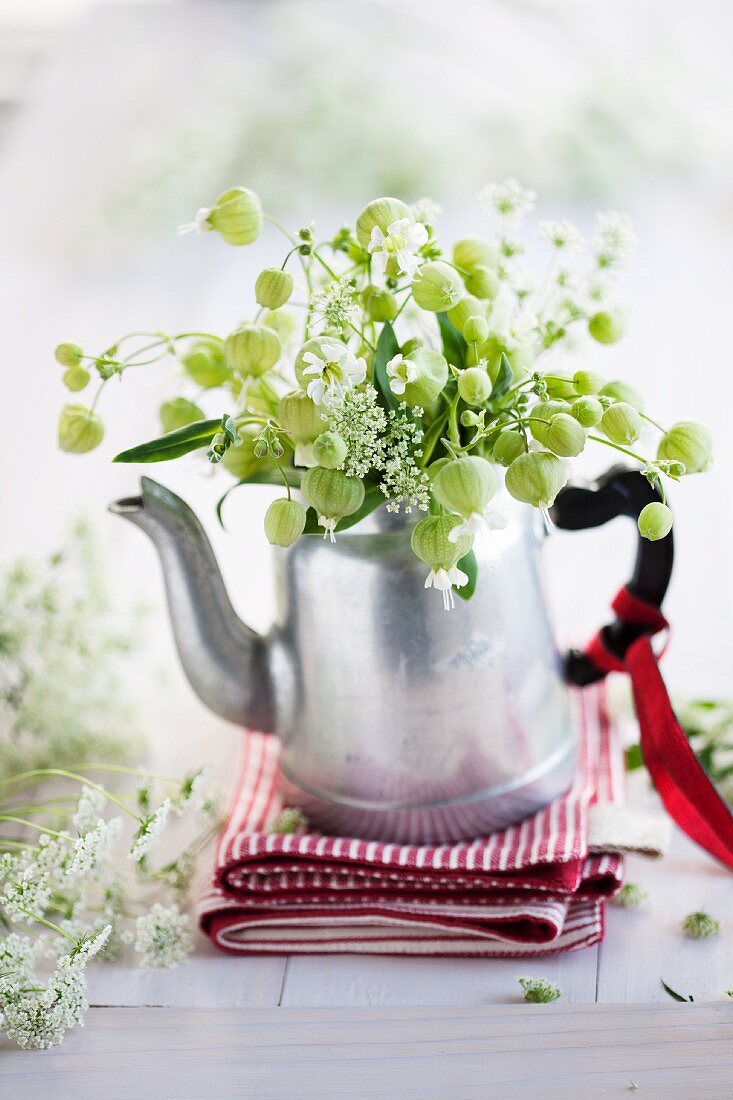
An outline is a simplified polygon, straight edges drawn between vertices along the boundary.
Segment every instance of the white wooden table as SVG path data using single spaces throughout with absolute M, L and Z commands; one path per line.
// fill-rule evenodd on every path
M 601 946 L 543 961 L 332 957 L 234 958 L 218 954 L 200 937 L 193 960 L 175 972 L 141 971 L 126 963 L 97 968 L 91 976 L 89 1025 L 55 1051 L 28 1054 L 0 1045 L 0 1094 L 16 1099 L 110 1097 L 362 1097 L 612 1096 L 638 1085 L 642 1096 L 720 1097 L 733 1094 L 733 1005 L 723 993 L 733 986 L 733 879 L 678 835 L 669 858 L 658 864 L 629 859 L 627 877 L 649 889 L 650 899 L 637 913 L 608 907 L 606 938 Z M 53 425 L 61 398 L 49 352 L 58 339 L 80 339 L 92 348 L 127 327 L 190 324 L 228 330 L 246 308 L 240 289 L 265 261 L 267 252 L 218 249 L 211 240 L 158 241 L 100 258 L 70 259 L 66 229 L 83 211 L 103 210 L 103 186 L 123 170 L 131 116 L 160 110 L 160 96 L 184 97 L 202 54 L 226 43 L 228 20 L 241 30 L 242 8 L 225 4 L 209 15 L 122 10 L 95 16 L 74 34 L 64 55 L 41 76 L 34 102 L 9 143 L 0 189 L 8 284 L 1 301 L 5 361 L 15 365 L 0 415 L 3 470 L 27 451 L 21 406 L 38 435 L 21 477 L 4 482 L 10 516 L 6 552 L 55 547 L 64 519 L 82 500 L 98 516 L 109 498 L 131 491 L 129 470 L 59 457 L 53 447 Z M 671 593 L 671 618 L 683 626 L 668 665 L 680 690 L 730 692 L 733 655 L 729 639 L 731 592 L 722 585 L 724 546 L 712 546 L 692 522 L 682 538 L 689 565 Z M 145 697 L 144 712 L 158 765 L 181 772 L 209 757 L 225 776 L 238 733 L 204 713 L 175 667 L 171 643 L 162 615 L 153 629 L 154 663 L 168 669 L 164 688 Z M 258 490 L 229 513 L 233 539 L 212 530 L 210 485 L 166 469 L 164 480 L 194 502 L 209 527 L 235 600 L 254 627 L 265 628 L 271 606 L 266 549 L 255 532 L 268 501 L 267 490 Z M 157 595 L 159 580 L 151 551 L 138 533 L 109 520 L 121 591 Z M 572 606 L 581 578 L 589 597 L 578 613 L 595 626 L 612 582 L 598 579 L 592 549 L 558 585 Z M 106 458 L 127 441 L 139 407 L 139 391 L 121 387 L 105 410 L 109 431 Z M 563 988 L 563 1001 L 549 1007 L 520 1004 L 517 974 L 548 976 Z M 704 943 L 681 937 L 680 921 L 701 906 L 726 923 L 722 935 Z M 712 346 L 726 337 L 712 288 L 698 302 Z M 623 576 L 629 546 L 606 532 L 595 545 Z M 703 483 L 687 496 L 693 519 L 709 508 L 722 485 Z M 661 357 L 668 380 L 683 370 L 672 345 Z M 697 1003 L 674 1005 L 660 987 L 661 978 Z M 674 266 L 657 242 L 656 273 Z M 654 367 L 642 356 L 639 371 L 655 382 Z M 694 639 L 707 638 L 707 655 L 700 656 Z M 193 212 L 177 209 L 170 228 Z M 247 546 L 248 569 L 241 568 L 242 544 Z M 166 393 L 153 381 L 148 394 Z

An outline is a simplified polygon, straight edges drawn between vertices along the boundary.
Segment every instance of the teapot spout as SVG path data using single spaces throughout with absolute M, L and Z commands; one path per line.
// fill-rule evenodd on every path
M 186 675 L 197 695 L 212 711 L 231 722 L 271 733 L 274 725 L 274 703 L 269 666 L 267 640 L 240 621 L 229 599 L 210 544 L 200 523 L 188 505 L 174 493 L 150 478 L 142 477 L 141 495 L 117 500 L 109 506 L 110 512 L 123 517 L 145 531 L 156 547 L 162 564 L 167 598 L 176 646 Z

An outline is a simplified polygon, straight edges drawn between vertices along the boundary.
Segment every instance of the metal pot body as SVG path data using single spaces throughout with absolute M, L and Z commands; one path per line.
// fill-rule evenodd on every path
M 282 739 L 281 771 L 287 804 L 301 806 L 313 825 L 333 834 L 412 843 L 439 843 L 480 835 L 517 821 L 539 809 L 571 784 L 576 750 L 576 730 L 543 595 L 537 550 L 543 536 L 539 514 L 507 498 L 500 503 L 508 526 L 476 539 L 479 578 L 475 594 L 446 613 L 439 592 L 423 590 L 428 567 L 415 559 L 410 547 L 410 525 L 420 517 L 394 517 L 381 510 L 368 521 L 339 535 L 334 546 L 310 536 L 277 553 L 278 612 L 270 641 L 271 678 L 277 686 L 276 728 Z

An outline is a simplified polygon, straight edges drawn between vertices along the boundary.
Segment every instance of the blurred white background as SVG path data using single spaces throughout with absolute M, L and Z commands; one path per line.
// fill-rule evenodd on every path
M 201 328 L 226 333 L 252 309 L 254 276 L 281 247 L 267 232 L 251 250 L 230 249 L 217 236 L 177 238 L 175 228 L 232 183 L 254 187 L 268 209 L 296 227 L 314 218 L 325 235 L 377 194 L 396 193 L 410 201 L 427 194 L 443 205 L 442 237 L 482 230 L 483 216 L 474 198 L 481 183 L 511 175 L 540 192 L 539 218 L 567 217 L 590 230 L 594 209 L 615 208 L 631 212 L 642 244 L 621 285 L 632 312 L 627 339 L 587 357 L 609 377 L 622 377 L 650 396 L 649 407 L 664 422 L 687 415 L 705 420 L 715 433 L 716 469 L 675 489 L 677 570 L 667 607 L 675 632 L 666 670 L 676 691 L 731 694 L 731 558 L 730 306 L 733 241 L 733 74 L 733 8 L 716 0 L 618 0 L 612 5 L 584 0 L 365 2 L 358 0 L 231 0 L 125 4 L 70 0 L 0 0 L 0 238 L 2 242 L 0 456 L 2 495 L 2 557 L 53 548 L 67 519 L 83 508 L 108 531 L 110 570 L 124 593 L 161 598 L 155 553 L 139 532 L 104 514 L 107 501 L 136 490 L 136 470 L 109 465 L 114 452 L 157 432 L 156 406 L 171 391 L 168 367 L 104 392 L 105 444 L 89 457 L 62 456 L 55 447 L 55 425 L 64 394 L 52 347 L 63 338 L 97 351 L 127 330 Z M 249 486 L 233 496 L 227 515 L 231 534 L 217 530 L 212 507 L 225 483 L 183 463 L 153 472 L 193 503 L 211 534 L 235 603 L 250 624 L 265 630 L 273 607 L 268 550 L 260 525 L 270 491 Z M 582 637 L 599 625 L 610 597 L 630 569 L 634 532 L 620 529 L 550 539 L 548 570 L 561 632 Z M 192 747 L 220 724 L 195 702 L 177 669 L 162 608 L 154 632 L 156 660 L 169 669 L 164 686 L 144 701 L 149 726 Z

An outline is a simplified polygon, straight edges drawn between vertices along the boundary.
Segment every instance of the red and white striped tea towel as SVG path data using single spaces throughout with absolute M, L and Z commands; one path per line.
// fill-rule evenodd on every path
M 200 925 L 218 948 L 233 953 L 355 953 L 482 956 L 535 955 L 581 948 L 599 941 L 603 934 L 603 900 L 621 885 L 621 855 L 590 849 L 589 820 L 592 805 L 618 802 L 621 796 L 622 760 L 617 731 L 609 721 L 602 687 L 574 693 L 580 717 L 581 741 L 577 773 L 570 791 L 524 822 L 477 840 L 438 846 L 402 845 L 314 834 L 276 835 L 267 832 L 268 821 L 283 807 L 278 788 L 278 738 L 253 731 L 245 735 L 230 817 L 218 844 L 213 883 L 199 905 Z

